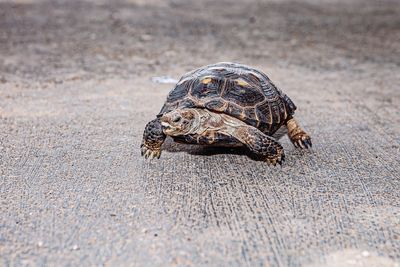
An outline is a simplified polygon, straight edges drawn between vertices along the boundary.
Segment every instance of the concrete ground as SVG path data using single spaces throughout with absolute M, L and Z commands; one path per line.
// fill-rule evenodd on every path
M 67 1 L 0 0 L 0 266 L 320 266 L 400 266 L 400 6 L 397 1 L 349 0 L 189 1 L 185 0 Z M 268 167 L 265 163 L 252 160 L 242 151 L 226 151 L 166 143 L 161 159 L 148 162 L 141 158 L 139 148 L 145 124 L 156 116 L 173 84 L 153 83 L 152 77 L 167 76 L 176 79 L 191 69 L 219 61 L 236 61 L 257 67 L 265 72 L 298 106 L 296 116 L 313 138 L 313 151 L 301 151 L 294 148 L 286 137 L 281 140 L 286 152 L 286 164 L 282 167 Z

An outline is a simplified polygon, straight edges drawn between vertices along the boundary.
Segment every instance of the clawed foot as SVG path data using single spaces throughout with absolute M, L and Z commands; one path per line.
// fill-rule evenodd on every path
M 148 158 L 152 159 L 153 158 L 159 158 L 161 154 L 161 147 L 166 137 L 166 136 L 163 131 L 161 123 L 160 118 L 156 118 L 148 123 L 145 128 L 143 135 L 143 140 L 141 146 L 141 155 L 145 157 L 146 159 Z
M 150 148 L 144 144 L 142 144 L 141 147 L 141 155 L 145 157 L 147 159 L 160 158 L 161 153 L 161 149 L 160 148 L 158 149 Z
M 285 160 L 285 155 L 282 147 L 281 147 L 277 149 L 277 151 L 276 155 L 267 157 L 265 160 L 268 165 L 271 165 L 276 166 L 277 163 L 282 166 L 282 165 Z
M 296 148 L 300 148 L 305 149 L 303 148 L 307 149 L 312 147 L 311 137 L 306 133 L 304 132 L 300 132 L 290 139 Z

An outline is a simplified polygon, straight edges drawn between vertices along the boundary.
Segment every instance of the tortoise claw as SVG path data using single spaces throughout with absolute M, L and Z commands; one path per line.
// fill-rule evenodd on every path
M 278 163 L 281 167 L 282 166 L 284 161 L 285 161 L 285 155 L 283 151 L 279 153 L 282 153 L 280 154 L 279 154 L 275 157 L 271 158 L 267 158 L 266 161 L 269 167 L 271 165 L 276 166 Z
M 311 147 L 312 149 L 312 145 L 311 138 L 309 138 L 305 140 L 304 141 L 310 149 Z
M 155 158 L 159 159 L 161 154 L 161 150 L 159 149 L 154 150 L 142 144 L 141 147 L 141 155 L 145 157 L 145 159 L 151 159 Z
M 282 154 L 281 158 L 279 159 L 277 160 L 279 161 L 277 161 L 280 166 L 282 166 L 284 161 L 285 161 L 285 154 Z
M 301 142 L 306 149 L 308 149 L 312 147 L 312 144 L 311 139 L 308 135 L 304 135 L 306 136 L 303 136 Z
M 299 149 L 300 148 L 304 148 L 302 149 L 306 148 L 305 145 L 304 145 L 302 140 L 299 140 L 297 141 Z
M 285 160 L 285 154 L 282 154 L 282 155 L 277 161 L 277 162 L 282 168 L 283 163 Z
M 297 148 L 306 149 L 308 149 L 312 147 L 311 137 L 307 134 L 303 132 L 304 133 L 302 133 L 298 135 L 294 138 L 292 140 L 293 145 Z
M 141 156 L 144 156 L 145 150 L 144 146 L 142 143 L 140 147 L 141 149 Z

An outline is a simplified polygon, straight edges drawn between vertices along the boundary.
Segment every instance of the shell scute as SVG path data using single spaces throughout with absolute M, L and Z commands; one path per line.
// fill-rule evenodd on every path
M 229 102 L 228 101 L 228 105 L 225 111 L 225 113 L 229 114 L 237 118 L 240 118 L 240 116 L 242 112 L 243 108 L 242 108 L 239 106 L 233 103 Z
M 222 97 L 228 101 L 231 101 L 243 107 L 253 107 L 258 103 L 262 102 L 265 98 L 264 94 L 257 88 L 256 87 L 239 85 L 234 81 L 231 81 L 228 83 L 229 87 L 227 87 L 222 96 Z
M 210 101 L 205 104 L 205 107 L 208 109 L 217 111 L 222 112 L 224 111 L 227 106 L 227 103 L 221 99 L 220 98 L 216 98 L 218 99 L 212 100 Z
M 175 89 L 170 92 L 167 97 L 167 102 L 174 102 L 180 99 L 183 99 L 188 93 L 190 86 L 191 81 L 186 81 L 186 82 L 179 85 L 175 87 Z
M 223 80 L 217 78 L 211 77 L 207 77 L 205 78 L 199 79 L 199 81 L 194 83 L 194 85 L 192 89 L 191 90 L 191 95 L 196 98 L 202 99 L 203 98 L 212 98 L 219 97 L 221 93 Z

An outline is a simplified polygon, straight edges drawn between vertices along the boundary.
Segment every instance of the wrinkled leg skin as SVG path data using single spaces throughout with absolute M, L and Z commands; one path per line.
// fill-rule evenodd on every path
M 286 123 L 288 131 L 288 135 L 291 141 L 294 145 L 295 147 L 300 148 L 305 148 L 307 149 L 312 147 L 311 137 L 302 129 L 297 121 L 293 118 L 290 118 Z
M 146 126 L 143 134 L 143 138 L 141 146 L 141 155 L 145 157 L 146 158 L 159 158 L 161 154 L 161 146 L 165 140 L 166 136 L 163 132 L 160 120 L 161 119 L 157 118 L 149 122 Z
M 271 137 L 266 135 L 254 127 L 249 126 L 247 127 L 241 127 L 235 131 L 235 137 L 241 141 L 249 148 L 251 152 L 258 156 L 262 157 L 269 165 L 271 164 L 275 166 L 277 163 L 281 165 L 285 159 L 285 156 L 283 148 L 280 144 Z

